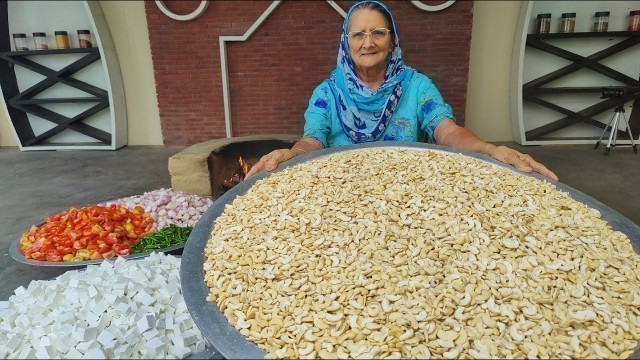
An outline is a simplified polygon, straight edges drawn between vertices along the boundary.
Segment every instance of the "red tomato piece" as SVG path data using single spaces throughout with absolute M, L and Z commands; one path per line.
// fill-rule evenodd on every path
M 121 256 L 125 256 L 130 254 L 130 249 L 122 249 L 117 251 L 116 250 L 117 255 Z
M 124 254 L 128 254 L 130 246 L 144 236 L 153 231 L 153 219 L 138 205 L 132 211 L 122 206 L 111 205 L 107 207 L 96 205 L 78 209 L 72 208 L 67 212 L 61 212 L 45 218 L 45 224 L 39 227 L 33 226 L 27 232 L 23 233 L 18 245 L 19 251 L 28 258 L 51 261 L 63 261 L 62 257 L 69 254 L 76 255 L 78 251 L 86 249 L 88 255 L 83 256 L 95 259 L 111 257 Z

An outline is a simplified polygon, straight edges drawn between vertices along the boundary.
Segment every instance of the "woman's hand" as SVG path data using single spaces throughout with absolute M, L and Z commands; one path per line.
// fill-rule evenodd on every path
M 246 175 L 245 179 L 250 177 L 262 170 L 271 171 L 275 170 L 280 163 L 296 156 L 308 153 L 317 150 L 324 148 L 322 142 L 314 138 L 303 138 L 295 143 L 291 149 L 281 149 L 275 150 L 268 154 L 263 156 L 250 170 Z
M 277 167 L 279 163 L 290 159 L 294 157 L 300 153 L 292 149 L 279 149 L 273 151 L 270 153 L 261 157 L 261 158 L 256 164 L 251 167 L 250 171 L 246 174 L 245 179 L 247 179 L 262 170 L 273 171 Z
M 558 177 L 551 171 L 542 164 L 536 161 L 530 156 L 505 146 L 496 146 L 483 141 L 467 129 L 457 125 L 452 119 L 446 119 L 437 125 L 434 134 L 437 144 L 464 150 L 472 151 L 488 155 L 495 159 L 515 167 L 519 170 L 527 173 L 536 172 L 553 180 L 558 181 Z
M 534 160 L 530 155 L 521 153 L 518 151 L 505 146 L 496 146 L 487 153 L 495 159 L 513 166 L 519 170 L 526 173 L 535 172 L 554 180 L 558 182 L 558 177 L 551 171 L 542 164 Z

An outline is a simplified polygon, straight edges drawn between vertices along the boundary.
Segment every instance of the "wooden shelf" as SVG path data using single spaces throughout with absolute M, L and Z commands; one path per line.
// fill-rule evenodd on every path
M 44 76 L 45 78 L 27 89 L 9 97 L 5 93 L 5 99 L 7 106 L 24 114 L 31 114 L 54 123 L 56 126 L 36 136 L 32 129 L 27 129 L 28 123 L 20 122 L 14 124 L 16 129 L 21 128 L 19 138 L 23 147 L 41 145 L 54 136 L 68 129 L 97 140 L 102 145 L 110 146 L 112 141 L 111 134 L 82 122 L 109 106 L 109 100 L 107 91 L 72 77 L 72 75 L 100 59 L 100 53 L 98 48 L 80 48 L 76 49 L 62 49 L 0 52 L 0 64 L 4 62 L 21 67 Z M 59 56 L 74 53 L 85 54 L 84 56 L 61 69 L 57 71 L 27 58 L 36 55 L 52 55 Z M 58 83 L 60 83 L 93 95 L 93 97 L 76 98 L 45 98 L 39 99 L 33 98 Z M 70 118 L 39 105 L 61 103 L 87 103 L 88 101 L 97 104 L 75 116 Z
M 541 39 L 559 39 L 582 38 L 586 38 L 601 37 L 605 38 L 612 37 L 640 37 L 640 31 L 611 31 L 607 32 L 585 32 L 563 33 L 534 34 L 527 34 L 527 40 Z
M 627 102 L 640 98 L 640 81 L 632 78 L 612 68 L 601 63 L 601 61 L 621 52 L 640 43 L 640 32 L 620 31 L 613 32 L 589 32 L 573 33 L 529 34 L 526 38 L 526 45 L 570 61 L 573 63 L 532 80 L 522 85 L 522 99 L 555 111 L 566 116 L 525 132 L 526 141 L 544 140 L 547 135 L 580 122 L 603 129 L 606 125 L 601 122 L 594 120 L 593 117 Z M 604 86 L 574 87 L 543 87 L 543 86 L 573 73 L 583 68 L 587 68 L 626 85 L 616 86 L 614 88 L 626 90 L 621 98 L 607 99 L 579 111 L 574 111 L 540 98 L 541 95 L 558 94 L 573 94 L 600 93 Z M 583 56 L 546 42 L 543 40 L 560 39 L 594 38 L 593 37 L 626 37 L 628 38 L 593 54 L 588 56 Z M 640 124 L 630 123 L 633 136 L 637 137 L 640 130 Z M 618 130 L 618 139 L 628 138 L 626 131 Z
M 613 109 L 620 105 L 624 106 L 633 137 L 637 139 L 640 132 L 640 64 L 637 60 L 640 55 L 640 31 L 626 31 L 628 9 L 634 6 L 634 1 L 594 1 L 581 4 L 575 24 L 575 33 L 563 33 L 535 34 L 538 13 L 552 13 L 551 30 L 556 32 L 561 24 L 560 14 L 576 11 L 575 2 L 568 0 L 552 1 L 521 1 L 512 55 L 510 89 L 511 117 L 513 140 L 523 145 L 554 145 L 587 144 L 600 136 L 613 114 Z M 592 14 L 602 10 L 610 11 L 609 32 L 593 32 Z M 607 86 L 625 90 L 623 98 L 601 99 L 602 90 Z M 620 143 L 630 143 L 624 124 L 624 132 L 617 132 Z
M 99 53 L 99 49 L 94 47 L 90 48 L 81 48 L 59 49 L 35 50 L 20 51 L 16 51 L 0 52 L 0 56 L 12 56 L 16 55 L 20 56 L 43 55 L 67 54 L 80 53 Z
M 99 3 L 94 1 L 60 2 L 38 2 L 0 1 L 0 85 L 2 94 L 0 102 L 12 129 L 17 143 L 21 151 L 72 150 L 117 150 L 127 144 L 127 115 L 123 84 L 118 59 L 107 22 Z M 55 43 L 47 42 L 51 49 L 39 50 L 14 51 L 11 33 L 28 33 L 36 29 L 50 34 L 59 29 L 90 29 L 93 47 L 81 48 L 57 49 Z M 33 42 L 28 42 L 28 46 L 33 46 Z

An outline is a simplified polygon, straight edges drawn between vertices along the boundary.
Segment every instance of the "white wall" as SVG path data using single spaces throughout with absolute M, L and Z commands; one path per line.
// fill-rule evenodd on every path
M 509 95 L 511 58 L 516 26 L 520 9 L 520 1 L 474 1 L 474 8 L 469 75 L 466 110 L 466 127 L 486 141 L 512 141 Z

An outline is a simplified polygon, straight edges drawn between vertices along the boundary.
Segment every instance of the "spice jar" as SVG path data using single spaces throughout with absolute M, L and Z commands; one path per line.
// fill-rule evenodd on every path
M 34 43 L 36 51 L 37 50 L 46 50 L 48 49 L 48 45 L 46 39 L 46 33 L 42 32 L 34 32 L 33 35 Z
M 593 31 L 596 32 L 606 32 L 608 29 L 609 18 L 610 12 L 608 11 L 602 11 L 600 12 L 596 12 L 595 15 L 594 26 Z
M 56 45 L 58 49 L 70 49 L 68 35 L 66 31 L 55 31 L 55 33 Z
M 632 10 L 634 11 L 630 11 L 628 19 L 628 26 L 627 30 L 630 31 L 640 31 L 640 10 Z
M 575 28 L 575 23 L 576 13 L 563 13 L 561 16 L 560 32 L 563 33 L 573 33 Z
M 538 34 L 546 34 L 550 32 L 551 14 L 552 13 L 542 13 L 537 15 L 536 32 Z
M 88 30 L 77 30 L 79 46 L 81 48 L 91 48 L 92 46 L 90 31 Z
M 26 40 L 26 34 L 22 33 L 15 33 L 13 34 L 14 46 L 16 51 L 25 51 L 29 50 Z

